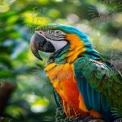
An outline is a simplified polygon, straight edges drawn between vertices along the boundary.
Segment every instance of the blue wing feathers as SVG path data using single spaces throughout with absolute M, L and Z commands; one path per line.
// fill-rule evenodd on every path
M 109 92 L 109 88 L 114 86 L 110 85 L 110 83 L 108 81 L 108 77 L 105 76 L 110 76 L 109 72 L 106 66 L 104 70 L 104 65 L 100 64 L 97 64 L 97 62 L 91 62 L 93 61 L 86 62 L 88 61 L 84 58 L 81 59 L 83 60 L 79 59 L 74 63 L 74 69 L 75 75 L 79 90 L 81 93 L 84 99 L 85 104 L 88 110 L 89 108 L 89 110 L 93 109 L 99 112 L 103 115 L 105 119 L 109 121 L 115 118 L 112 113 L 111 111 L 112 109 L 110 105 L 110 102 L 108 97 L 110 93 Z M 91 69 L 88 68 L 92 67 L 91 68 Z M 108 94 L 108 96 L 105 95 Z
M 79 90 L 83 93 L 82 94 L 83 97 L 88 110 L 92 109 L 91 108 L 91 106 L 89 101 L 89 97 L 88 94 L 89 96 L 88 92 L 89 92 L 87 89 L 87 83 L 86 83 L 84 78 L 82 74 L 81 72 L 81 74 L 77 76 L 77 81 L 81 81 L 82 78 L 82 82 L 77 82 Z

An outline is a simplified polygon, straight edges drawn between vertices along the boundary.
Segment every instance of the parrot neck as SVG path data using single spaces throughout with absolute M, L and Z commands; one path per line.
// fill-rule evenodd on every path
M 64 48 L 56 52 L 52 55 L 50 57 L 48 61 L 48 65 L 50 63 L 56 62 L 54 63 L 61 64 L 68 63 L 72 63 L 76 60 L 78 56 L 84 52 L 85 52 L 86 49 L 81 47 L 76 47 L 78 48 L 74 47 L 76 48 L 72 48 L 68 45 L 67 44 Z
M 80 37 L 75 34 L 67 34 L 66 37 L 66 41 L 67 39 L 69 43 L 63 48 L 57 51 L 52 55 L 50 57 L 48 61 L 48 65 L 50 63 L 56 62 L 55 63 L 59 64 L 70 63 L 70 64 L 74 62 L 78 57 L 82 57 L 83 56 L 88 57 L 95 60 L 99 60 L 101 59 L 98 52 L 94 49 L 89 41 L 87 42 L 89 43 L 84 43 Z
M 63 49 L 59 50 L 52 55 L 50 57 L 48 60 L 48 64 L 55 62 L 55 63 L 60 64 L 68 63 L 72 63 L 79 57 L 88 57 L 95 60 L 102 60 L 98 52 L 94 49 L 90 47 L 89 48 L 85 47 L 81 47 L 75 48 L 73 49 L 75 50 L 71 49 L 72 48 L 68 45 L 66 45 Z
M 101 56 L 100 56 L 99 52 L 97 52 L 94 48 L 90 47 L 86 47 L 86 51 L 84 52 L 83 56 L 86 57 L 90 58 L 94 60 L 102 60 Z
M 48 64 L 51 63 L 56 62 L 54 63 L 61 64 L 66 63 L 66 58 L 67 56 L 66 55 L 69 50 L 69 45 L 66 45 L 64 48 L 57 51 L 49 57 L 47 64 L 48 62 Z

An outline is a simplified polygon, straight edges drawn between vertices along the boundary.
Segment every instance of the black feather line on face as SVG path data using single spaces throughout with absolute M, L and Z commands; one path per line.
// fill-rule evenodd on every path
M 55 29 L 57 30 L 45 30 L 47 31 L 41 30 L 36 31 L 38 30 L 35 31 L 39 32 L 43 32 L 44 33 L 43 36 L 50 40 L 55 41 L 65 41 L 65 37 L 66 35 L 63 31 L 59 30 Z M 58 32 L 58 33 L 57 34 L 57 32 Z

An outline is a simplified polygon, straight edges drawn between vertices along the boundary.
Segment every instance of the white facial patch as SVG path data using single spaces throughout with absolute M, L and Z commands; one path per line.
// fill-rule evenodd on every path
M 45 37 L 45 33 L 42 31 L 37 31 L 35 32 L 42 36 L 48 41 L 52 43 L 55 48 L 55 52 L 60 49 L 67 45 L 67 41 L 54 41 L 50 39 Z M 41 32 L 41 33 L 40 34 L 40 32 Z
M 46 38 L 47 40 L 48 41 L 52 43 L 55 48 L 55 52 L 60 49 L 67 45 L 67 41 L 54 41 Z

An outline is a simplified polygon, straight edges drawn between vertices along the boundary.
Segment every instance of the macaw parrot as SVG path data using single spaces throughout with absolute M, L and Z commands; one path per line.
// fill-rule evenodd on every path
M 39 27 L 35 30 L 35 34 L 31 37 L 30 45 L 32 52 L 38 59 L 42 60 L 41 56 L 39 55 L 39 51 L 47 52 L 51 53 L 46 65 L 45 70 L 46 74 L 49 78 L 51 83 L 55 90 L 55 98 L 57 103 L 63 107 L 65 114 L 68 118 L 72 116 L 76 118 L 82 116 L 80 117 L 84 117 L 84 122 L 89 121 L 86 119 L 89 115 L 93 119 L 102 119 L 108 122 L 114 122 L 118 119 L 122 119 L 122 76 L 120 72 L 115 70 L 111 65 L 111 64 L 103 60 L 99 53 L 94 48 L 91 43 L 86 34 L 79 30 L 74 27 L 65 25 L 57 24 L 50 24 Z

